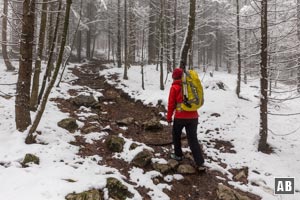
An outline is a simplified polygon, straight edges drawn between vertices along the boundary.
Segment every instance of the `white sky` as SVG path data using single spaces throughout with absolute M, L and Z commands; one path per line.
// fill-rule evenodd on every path
M 153 184 L 151 178 L 163 175 L 154 171 L 146 172 L 142 169 L 132 168 L 130 172 L 130 180 L 133 184 L 126 183 L 119 170 L 106 166 L 100 166 L 96 163 L 102 159 L 101 155 L 83 159 L 76 155 L 79 148 L 69 144 L 79 132 L 72 135 L 57 126 L 57 122 L 69 115 L 60 112 L 53 102 L 49 102 L 45 113 L 38 129 L 43 133 L 37 138 L 48 145 L 35 144 L 31 145 L 24 145 L 25 134 L 15 130 L 14 113 L 14 98 L 6 99 L 0 97 L 0 164 L 0 194 L 7 200 L 63 200 L 66 195 L 72 192 L 80 192 L 94 188 L 104 189 L 107 177 L 116 177 L 125 184 L 134 195 L 133 199 L 141 199 L 140 195 L 135 188 L 135 184 L 151 189 L 149 195 L 154 199 L 169 199 L 162 189 L 171 189 L 171 184 Z M 253 78 L 248 85 L 242 85 L 242 95 L 252 101 L 238 100 L 235 93 L 236 76 L 221 72 L 215 72 L 213 79 L 206 74 L 202 82 L 206 87 L 205 92 L 205 104 L 199 112 L 200 116 L 198 131 L 198 138 L 202 141 L 208 141 L 214 139 L 219 139 L 232 142 L 236 154 L 222 153 L 218 150 L 204 145 L 204 152 L 216 160 L 220 159 L 229 166 L 225 170 L 217 162 L 206 160 L 206 164 L 210 169 L 219 170 L 232 179 L 232 175 L 229 171 L 230 168 L 240 168 L 244 166 L 249 166 L 249 185 L 242 185 L 233 181 L 228 183 L 240 189 L 259 195 L 265 200 L 300 200 L 300 194 L 277 196 L 273 195 L 274 177 L 295 177 L 296 190 L 300 191 L 300 129 L 294 133 L 287 136 L 277 136 L 270 133 L 268 140 L 276 152 L 270 155 L 266 155 L 257 151 L 259 116 L 259 102 L 255 96 L 260 94 L 257 88 L 249 86 L 259 86 L 259 80 Z M 171 81 L 170 74 L 164 91 L 159 90 L 159 72 L 155 71 L 155 66 L 145 66 L 145 90 L 141 90 L 141 80 L 140 67 L 134 66 L 128 70 L 129 80 L 118 83 L 119 87 L 136 99 L 140 99 L 146 104 L 151 103 L 156 104 L 160 98 L 166 106 Z M 282 117 L 270 116 L 269 121 L 270 129 L 280 135 L 293 131 L 300 127 L 300 116 Z M 66 90 L 73 89 L 79 89 L 88 94 L 92 91 L 95 96 L 101 96 L 101 90 L 95 91 L 86 87 L 73 86 L 63 82 L 60 88 L 52 92 L 51 97 L 70 98 Z M 270 110 L 274 112 L 287 113 L 300 112 L 299 98 L 292 101 L 288 101 L 278 105 L 270 104 Z M 18 73 L 7 73 L 2 59 L 0 61 L 0 84 L 16 83 Z M 127 137 L 124 152 L 114 156 L 129 162 L 142 148 L 130 151 L 128 147 L 133 141 Z M 27 168 L 22 168 L 20 164 L 26 153 L 32 153 L 40 157 L 40 165 L 32 165 Z M 94 139 L 101 140 L 107 132 L 86 134 L 85 140 L 91 143 Z M 0 91 L 14 95 L 16 85 L 0 85 Z M 107 75 L 117 73 L 122 77 L 123 69 L 112 67 L 107 70 L 98 73 Z M 227 91 L 214 89 L 213 86 L 219 79 L 227 85 Z M 204 135 L 205 130 L 219 128 L 221 134 Z M 168 176 L 163 178 L 169 182 L 173 179 L 179 179 L 184 178 L 180 175 Z M 66 71 L 65 80 L 69 81 L 77 78 Z M 213 113 L 218 113 L 222 116 L 217 118 L 209 116 Z M 71 179 L 77 182 L 71 183 L 65 179 Z M 280 85 L 284 90 L 287 86 Z M 260 186 L 254 186 L 250 183 L 254 183 Z M 254 173 L 253 169 L 261 173 Z M 145 148 L 152 149 L 144 144 Z M 104 191 L 107 198 L 107 190 Z M 199 76 L 203 77 L 201 71 Z

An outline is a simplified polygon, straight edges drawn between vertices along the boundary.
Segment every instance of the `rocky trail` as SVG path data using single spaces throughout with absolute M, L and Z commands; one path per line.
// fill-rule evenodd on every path
M 155 178 L 152 180 L 155 185 L 164 183 L 172 186 L 170 190 L 164 189 L 164 193 L 168 195 L 172 200 L 176 200 L 180 199 L 187 200 L 212 200 L 221 199 L 228 200 L 233 199 L 240 200 L 245 199 L 256 200 L 261 198 L 257 196 L 234 189 L 227 184 L 228 179 L 226 175 L 214 170 L 208 169 L 206 173 L 198 173 L 193 167 L 193 162 L 190 154 L 186 154 L 184 160 L 179 163 L 168 158 L 171 152 L 171 128 L 160 123 L 165 120 L 161 113 L 165 111 L 165 107 L 158 105 L 143 105 L 143 103 L 132 99 L 125 93 L 111 85 L 107 84 L 105 78 L 99 75 L 99 71 L 105 68 L 105 62 L 101 61 L 92 61 L 92 62 L 78 66 L 67 72 L 72 73 L 79 78 L 72 81 L 69 84 L 81 86 L 79 90 L 68 90 L 69 94 L 74 97 L 70 99 L 53 99 L 61 110 L 63 112 L 69 113 L 71 117 L 84 124 L 79 129 L 75 126 L 71 132 L 76 129 L 80 131 L 81 135 L 76 137 L 76 141 L 71 144 L 81 147 L 79 153 L 82 157 L 97 155 L 103 158 L 98 165 L 105 165 L 118 169 L 121 174 L 125 177 L 124 181 L 134 185 L 130 180 L 128 171 L 134 167 L 142 168 L 145 172 L 155 170 L 161 172 L 164 176 Z M 117 152 L 122 152 L 124 148 L 124 138 L 133 142 L 129 149 L 144 148 L 131 162 L 126 161 L 113 156 Z M 114 187 L 107 186 L 109 191 L 110 197 L 114 199 L 123 199 L 130 196 L 122 186 Z M 86 142 L 85 135 L 93 132 L 106 132 L 101 138 L 92 142 Z M 103 96 L 96 96 L 97 99 L 93 98 L 93 93 L 89 96 L 79 94 L 87 88 L 103 93 Z M 144 187 L 137 187 L 136 189 L 144 199 L 152 199 L 149 195 L 149 189 Z M 181 174 L 185 178 L 178 180 L 174 179 L 169 182 L 164 179 L 165 175 Z M 166 164 L 160 164 L 151 162 L 152 158 L 164 159 L 169 162 Z M 219 141 L 217 146 L 230 149 L 230 143 Z M 91 194 L 90 199 L 86 196 L 85 200 L 102 199 L 100 191 L 96 196 Z M 70 200 L 75 200 L 80 199 L 80 198 L 74 194 L 66 198 Z M 247 175 L 244 174 L 238 181 L 243 182 L 247 182 Z M 184 148 L 188 147 L 186 139 L 182 138 Z M 240 171 L 234 171 L 230 172 L 234 175 L 238 175 Z M 118 79 L 113 74 L 110 79 Z M 121 191 L 112 191 L 116 189 L 121 189 Z M 83 117 L 88 113 L 88 117 Z M 81 109 L 84 107 L 89 109 Z

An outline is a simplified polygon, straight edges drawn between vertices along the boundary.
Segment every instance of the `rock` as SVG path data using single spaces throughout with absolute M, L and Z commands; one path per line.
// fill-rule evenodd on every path
M 151 131 L 155 132 L 163 129 L 163 126 L 158 119 L 154 118 L 152 118 L 152 119 L 148 121 L 143 123 L 143 126 L 145 130 Z
M 242 182 L 246 184 L 247 182 L 248 184 L 248 178 L 247 180 L 248 176 L 248 168 L 244 168 L 240 170 L 233 178 L 234 180 Z
M 106 144 L 109 150 L 113 152 L 121 152 L 123 151 L 123 147 L 125 143 L 124 139 L 120 137 L 113 135 L 111 136 L 107 139 Z
M 65 199 L 68 200 L 104 200 L 103 193 L 104 192 L 95 189 L 93 190 L 91 190 L 76 194 L 75 193 L 71 194 L 68 194 Z
M 178 166 L 179 164 L 179 162 L 173 159 L 169 159 L 171 160 L 168 160 L 168 164 L 171 168 L 175 170 Z
M 217 117 L 219 117 L 222 116 L 218 113 L 212 113 L 210 116 Z
M 135 143 L 132 143 L 129 149 L 132 150 L 136 149 L 139 145 Z
M 152 167 L 157 171 L 162 172 L 160 173 L 165 174 L 172 170 L 172 167 L 171 166 L 167 164 L 153 163 L 152 162 Z
M 182 164 L 177 168 L 177 172 L 181 174 L 194 174 L 196 173 L 196 169 L 190 165 L 188 164 Z
M 96 132 L 100 129 L 96 126 L 92 125 L 88 127 L 87 127 L 83 129 L 82 128 L 82 133 L 85 134 L 87 134 L 92 132 Z
M 121 120 L 116 121 L 117 125 L 122 126 L 128 126 L 134 123 L 135 119 L 133 117 L 129 117 Z
M 220 183 L 218 185 L 217 192 L 217 196 L 219 200 L 249 200 L 251 199 L 246 196 L 244 196 L 240 194 L 236 191 L 232 189 L 227 186 Z
M 76 122 L 76 119 L 72 118 L 66 118 L 64 119 L 57 123 L 59 124 L 56 124 L 60 127 L 65 129 L 72 133 L 73 132 L 78 128 L 78 126 Z
M 153 159 L 153 154 L 149 150 L 145 150 L 141 152 L 136 155 L 132 161 L 132 164 L 135 166 L 142 168 L 148 165 L 149 164 L 150 164 L 152 157 Z
M 95 121 L 99 121 L 99 119 L 100 119 L 98 115 L 91 115 L 87 117 L 87 120 Z
M 106 186 L 108 189 L 109 196 L 116 200 L 124 200 L 128 198 L 132 198 L 133 196 L 133 194 L 129 192 L 127 187 L 121 183 L 118 179 L 112 177 L 107 179 L 107 183 Z
M 32 163 L 39 165 L 40 160 L 38 159 L 40 158 L 32 154 L 26 154 L 21 164 L 22 164 L 23 167 L 28 167 L 29 165 L 27 164 Z
M 74 98 L 71 98 L 71 102 L 76 105 L 79 106 L 92 107 L 96 105 L 97 103 L 97 102 L 94 97 L 95 96 L 89 95 L 90 96 L 84 95 L 80 95 Z

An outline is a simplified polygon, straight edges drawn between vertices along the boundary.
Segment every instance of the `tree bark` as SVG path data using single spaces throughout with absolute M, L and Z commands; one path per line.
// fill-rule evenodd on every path
M 164 90 L 163 74 L 164 74 L 163 66 L 164 52 L 164 0 L 161 0 L 161 4 L 160 17 L 160 90 Z
M 148 64 L 155 64 L 156 62 L 157 55 L 156 38 L 156 17 L 155 10 L 158 9 L 154 6 L 156 6 L 156 1 L 152 0 L 149 1 L 150 6 L 149 19 L 149 27 L 148 44 Z
M 117 33 L 117 57 L 116 55 L 117 59 L 117 62 L 118 68 L 121 68 L 122 63 L 121 60 L 121 13 L 120 4 L 120 0 L 118 0 L 118 17 L 117 22 L 118 20 L 117 24 L 118 22 Z
M 260 126 L 259 135 L 260 135 L 258 147 L 258 151 L 265 152 L 268 150 L 267 140 L 268 134 L 268 80 L 268 71 L 267 67 L 268 51 L 267 52 L 268 44 L 268 37 L 267 10 L 267 0 L 262 0 L 261 3 L 261 58 L 260 69 L 261 73 L 260 84 L 261 88 L 260 103 Z
M 237 82 L 236 93 L 238 97 L 240 97 L 241 83 L 241 51 L 240 34 L 240 15 L 239 0 L 236 0 L 236 5 L 237 3 L 236 7 L 237 11 L 236 9 L 237 17 L 237 51 L 238 63 L 238 67 Z
M 72 0 L 66 0 L 67 2 L 66 8 L 64 21 L 64 25 L 61 43 L 60 46 L 60 50 L 53 75 L 44 95 L 43 98 L 42 102 L 38 111 L 35 119 L 28 133 L 26 140 L 25 139 L 26 144 L 31 144 L 35 142 L 35 138 L 34 138 L 33 134 L 36 130 L 38 126 L 43 114 L 51 91 L 54 85 L 62 62 L 65 44 L 66 44 L 66 40 L 68 29 L 69 23 L 70 9 L 72 2 Z
M 298 41 L 300 41 L 300 0 L 297 0 L 297 31 Z M 299 94 L 300 92 L 300 54 L 297 56 L 299 56 L 298 59 L 297 76 L 297 90 Z
M 187 61 L 187 57 L 190 49 L 192 45 L 193 36 L 195 25 L 195 19 L 196 11 L 195 13 L 196 7 L 196 0 L 190 0 L 189 18 L 188 21 L 188 27 L 185 38 L 184 37 L 183 47 L 181 52 L 180 61 L 180 68 L 185 69 L 186 67 Z
M 176 44 L 177 40 L 176 35 L 177 37 L 176 33 L 177 29 L 177 0 L 175 0 L 174 5 L 174 10 L 173 17 L 174 15 L 173 28 L 173 44 L 172 55 L 173 63 L 172 65 L 173 71 L 176 67 L 176 46 L 177 46 Z
M 30 109 L 30 87 L 31 83 L 32 63 L 33 42 L 34 38 L 34 29 L 35 7 L 35 0 L 24 0 L 23 4 L 22 31 L 21 42 L 20 47 L 19 70 L 17 84 L 15 106 L 15 112 L 16 128 L 20 131 L 24 131 L 31 124 Z
M 44 44 L 46 27 L 47 21 L 47 0 L 43 0 L 42 7 L 42 12 L 40 26 L 39 37 L 37 53 L 37 58 L 35 62 L 35 66 L 33 80 L 31 93 L 30 104 L 30 109 L 33 111 L 35 111 L 37 107 L 38 101 L 39 83 L 41 68 L 41 62 L 43 55 Z
M 123 79 L 128 80 L 128 74 L 127 76 L 128 66 L 128 51 L 127 36 L 128 38 L 127 33 L 127 0 L 125 0 L 124 3 L 124 53 L 125 51 L 124 60 L 125 64 L 124 65 L 124 72 Z
M 53 37 L 51 37 L 52 41 L 52 44 L 49 40 L 49 43 L 51 43 L 51 46 L 49 50 L 49 55 L 47 63 L 46 70 L 44 74 L 42 84 L 38 97 L 38 104 L 39 104 L 43 96 L 45 89 L 48 76 L 50 77 L 49 75 L 52 68 L 53 62 L 53 56 L 56 43 L 56 40 L 58 32 L 59 25 L 60 19 L 61 4 L 62 4 L 61 0 L 59 0 L 58 11 L 56 20 L 55 25 L 55 29 L 53 35 Z
M 8 46 L 7 37 L 7 25 L 8 7 L 8 0 L 4 0 L 3 6 L 3 10 L 2 27 L 2 44 L 1 42 L 2 48 L 2 52 L 3 58 L 8 72 L 9 71 L 14 71 L 15 69 L 15 68 L 10 61 L 9 58 L 7 50 L 7 44 Z

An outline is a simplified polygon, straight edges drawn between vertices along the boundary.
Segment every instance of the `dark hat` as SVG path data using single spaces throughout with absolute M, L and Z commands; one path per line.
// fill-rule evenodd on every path
M 174 69 L 174 70 L 172 74 L 172 78 L 175 79 L 180 79 L 181 78 L 183 73 L 183 69 L 179 68 L 178 68 Z

